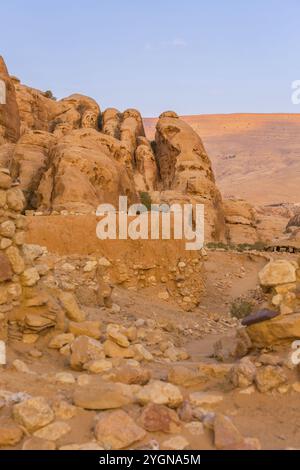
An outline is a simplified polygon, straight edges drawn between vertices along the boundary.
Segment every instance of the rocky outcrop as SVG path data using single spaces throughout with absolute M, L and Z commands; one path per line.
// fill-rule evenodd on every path
M 223 205 L 224 205 L 225 218 L 229 233 L 229 239 L 232 244 L 253 244 L 258 241 L 258 234 L 256 229 L 257 225 L 257 220 L 255 209 L 246 201 L 234 199 L 229 199 L 224 201 Z
M 120 138 L 122 142 L 132 155 L 133 156 L 135 151 L 137 147 L 137 138 L 140 136 L 145 136 L 145 132 L 141 115 L 138 110 L 132 109 L 128 109 L 123 113 L 122 118 L 122 122 L 120 128 Z
M 14 84 L 8 73 L 8 71 L 4 61 L 0 55 L 0 80 L 3 85 L 4 83 L 5 93 L 5 104 L 0 104 L 0 145 L 9 142 L 16 142 L 20 135 L 20 120 L 18 107 L 16 99 L 16 95 L 15 91 Z
M 252 344 L 256 347 L 261 348 L 280 343 L 294 340 L 300 338 L 300 297 L 299 293 L 300 271 L 299 264 L 294 261 L 288 261 L 281 258 L 276 260 L 272 260 L 259 272 L 259 280 L 262 287 L 269 295 L 269 303 L 274 312 L 277 316 L 271 315 L 270 319 L 261 322 L 257 314 L 257 321 L 253 323 L 250 320 L 247 332 L 252 341 Z M 247 318 L 252 319 L 248 317 L 242 322 L 247 325 Z
M 28 131 L 20 138 L 13 152 L 11 159 L 11 174 L 13 179 L 19 181 L 20 185 L 20 189 L 22 189 L 25 195 L 27 203 L 27 208 L 37 208 L 36 193 L 42 177 L 49 165 L 49 155 L 52 148 L 56 142 L 54 135 L 44 131 Z
M 28 131 L 33 130 L 49 131 L 49 126 L 51 121 L 56 114 L 57 110 L 57 102 L 47 97 L 46 94 L 38 90 L 22 84 L 18 78 L 13 77 L 16 93 L 16 97 L 19 110 L 21 125 L 21 135 Z
M 44 210 L 74 210 L 80 212 L 93 212 L 100 203 L 110 203 L 117 206 L 119 195 L 127 195 L 132 203 L 136 199 L 135 188 L 126 168 L 131 157 L 127 150 L 122 146 L 121 142 L 111 137 L 98 132 L 94 129 L 82 129 L 72 131 L 58 141 L 57 145 L 53 149 L 49 168 L 42 178 L 38 191 L 39 209 Z
M 152 192 L 157 189 L 158 181 L 158 170 L 154 153 L 150 143 L 147 139 L 143 137 L 139 137 L 137 141 L 137 147 L 135 153 L 136 172 L 135 173 L 135 184 L 138 191 L 143 192 Z
M 13 180 L 19 183 L 26 197 L 26 209 L 52 212 L 65 210 L 79 213 L 94 212 L 101 202 L 117 205 L 119 195 L 129 196 L 129 204 L 141 201 L 148 206 L 153 202 L 159 204 L 205 204 L 206 241 L 225 240 L 227 235 L 221 196 L 216 186 L 210 161 L 199 136 L 173 112 L 169 111 L 162 114 L 157 125 L 156 142 L 151 142 L 146 138 L 141 114 L 136 109 L 128 109 L 121 113 L 116 108 L 109 108 L 102 113 L 98 104 L 91 98 L 78 94 L 59 100 L 54 98 L 51 92 L 44 92 L 25 86 L 16 78 L 10 78 L 3 63 L 0 70 L 8 85 L 8 108 L 10 116 L 1 109 L 6 134 L 0 147 L 0 163 L 10 168 Z M 249 232 L 248 219 L 245 225 Z
M 102 131 L 106 134 L 117 139 L 120 139 L 120 133 L 121 117 L 122 119 L 121 114 L 117 109 L 113 108 L 109 108 L 104 111 L 104 112 L 102 116 Z
M 20 83 L 20 79 L 14 78 L 13 80 L 15 85 L 17 102 L 21 121 L 21 134 L 31 130 L 37 130 L 55 133 L 56 136 L 61 136 L 74 129 L 91 127 L 98 129 L 99 120 L 101 113 L 98 104 L 91 98 L 79 94 L 75 94 L 61 100 L 57 101 L 52 97 L 49 97 L 47 93 L 31 88 Z
M 72 130 L 82 128 L 91 128 L 98 129 L 99 120 L 101 115 L 99 105 L 91 98 L 78 94 L 74 94 L 67 98 L 65 98 L 56 103 L 56 113 L 52 118 L 50 124 L 50 131 L 54 132 L 55 135 L 59 136 L 63 135 Z
M 161 115 L 156 128 L 156 156 L 158 164 L 162 190 L 168 192 L 167 197 L 179 200 L 186 195 L 191 202 L 205 204 L 206 218 L 206 240 L 221 239 L 225 237 L 226 229 L 221 196 L 216 186 L 215 180 L 210 161 L 200 138 L 196 132 L 173 112 L 168 112 Z

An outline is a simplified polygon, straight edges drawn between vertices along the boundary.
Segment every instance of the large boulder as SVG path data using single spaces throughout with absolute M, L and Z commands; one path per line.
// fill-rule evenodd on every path
M 291 262 L 281 259 L 283 260 L 275 260 L 268 263 L 262 270 L 259 274 L 259 278 L 260 284 L 264 287 L 273 287 L 284 284 L 293 283 L 297 281 L 296 272 L 298 268 L 296 263 Z
M 270 345 L 288 341 L 291 342 L 295 339 L 300 338 L 300 314 L 291 314 L 287 315 L 281 315 L 273 319 L 252 325 L 247 327 L 247 332 L 252 341 L 253 346 L 256 347 L 263 348 Z

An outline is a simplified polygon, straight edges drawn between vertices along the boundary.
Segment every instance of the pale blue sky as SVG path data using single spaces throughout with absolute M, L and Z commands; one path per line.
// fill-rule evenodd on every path
M 0 4 L 0 53 L 4 56 L 11 73 L 20 77 L 25 84 L 45 90 L 50 88 L 58 98 L 77 92 L 92 96 L 98 101 L 102 109 L 113 106 L 123 110 L 128 107 L 136 107 L 146 116 L 155 116 L 167 109 L 173 109 L 182 114 L 249 112 L 300 112 L 300 107 L 291 104 L 291 82 L 300 78 L 300 0 L 252 0 L 248 2 L 236 0 L 64 0 L 47 2 L 40 0 L 10 0 Z

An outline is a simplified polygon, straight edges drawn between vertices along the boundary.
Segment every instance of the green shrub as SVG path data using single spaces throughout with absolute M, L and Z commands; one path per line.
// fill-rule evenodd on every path
M 151 211 L 151 208 L 152 202 L 150 194 L 147 192 L 140 192 L 140 196 L 141 202 L 147 209 L 149 211 Z
M 240 319 L 244 318 L 252 313 L 254 307 L 253 303 L 241 298 L 238 298 L 233 301 L 231 305 L 230 312 L 232 316 L 238 319 Z
M 44 92 L 44 96 L 49 99 L 56 101 L 56 97 L 53 94 L 51 90 L 48 90 Z

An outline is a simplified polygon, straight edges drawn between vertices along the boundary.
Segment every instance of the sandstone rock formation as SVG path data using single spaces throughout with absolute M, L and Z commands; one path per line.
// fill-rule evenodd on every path
M 8 73 L 6 66 L 2 57 L 0 55 L 0 79 L 2 83 L 5 87 L 5 104 L 0 104 L 0 145 L 9 142 L 16 142 L 20 135 L 20 120 L 18 107 L 16 99 L 16 95 L 14 86 L 13 82 Z
M 70 211 L 81 213 L 93 212 L 101 202 L 117 205 L 119 195 L 129 196 L 129 203 L 138 202 L 140 194 L 144 193 L 149 201 L 157 203 L 205 203 L 207 241 L 226 239 L 226 230 L 221 197 L 216 185 L 210 162 L 199 136 L 173 112 L 162 113 L 157 126 L 156 142 L 152 143 L 146 138 L 142 118 L 137 110 L 129 109 L 121 113 L 112 107 L 101 113 L 99 106 L 92 98 L 77 94 L 57 101 L 50 92 L 42 92 L 23 85 L 17 78 L 10 79 L 3 61 L 0 69 L 8 85 L 8 104 L 2 112 L 3 130 L 5 125 L 5 138 L 2 143 L 10 142 L 18 145 L 7 144 L 0 147 L 0 160 L 5 166 L 10 168 L 13 179 L 18 182 L 26 197 L 26 209 L 51 212 Z
M 36 192 L 38 189 L 41 179 L 49 165 L 49 160 L 50 152 L 56 141 L 54 135 L 44 131 L 28 131 L 22 135 L 14 149 L 11 159 L 10 165 L 12 178 L 20 182 L 20 189 L 22 189 L 25 195 L 27 204 L 27 208 L 37 208 L 37 197 Z
M 213 239 L 225 239 L 226 232 L 224 215 L 221 196 L 216 186 L 213 172 L 210 161 L 199 136 L 183 121 L 173 112 L 168 112 L 161 115 L 156 128 L 156 154 L 161 180 L 162 191 L 168 191 L 167 198 L 180 200 L 180 197 L 188 196 L 189 200 L 195 203 L 200 203 L 205 204 L 206 220 L 206 237 L 208 240 Z
M 72 131 L 60 139 L 52 151 L 49 168 L 43 175 L 38 190 L 39 209 L 44 210 L 74 210 L 80 212 L 94 212 L 100 203 L 110 203 L 118 206 L 119 195 L 128 195 L 130 203 L 137 200 L 133 183 L 126 169 L 126 161 L 130 156 L 127 151 L 118 140 L 100 133 L 93 129 L 82 129 Z
M 250 244 L 254 244 L 259 238 L 256 228 L 257 224 L 255 209 L 246 201 L 234 199 L 224 200 L 224 207 L 226 224 L 229 230 L 229 239 L 231 243 L 236 245 L 245 243 Z

